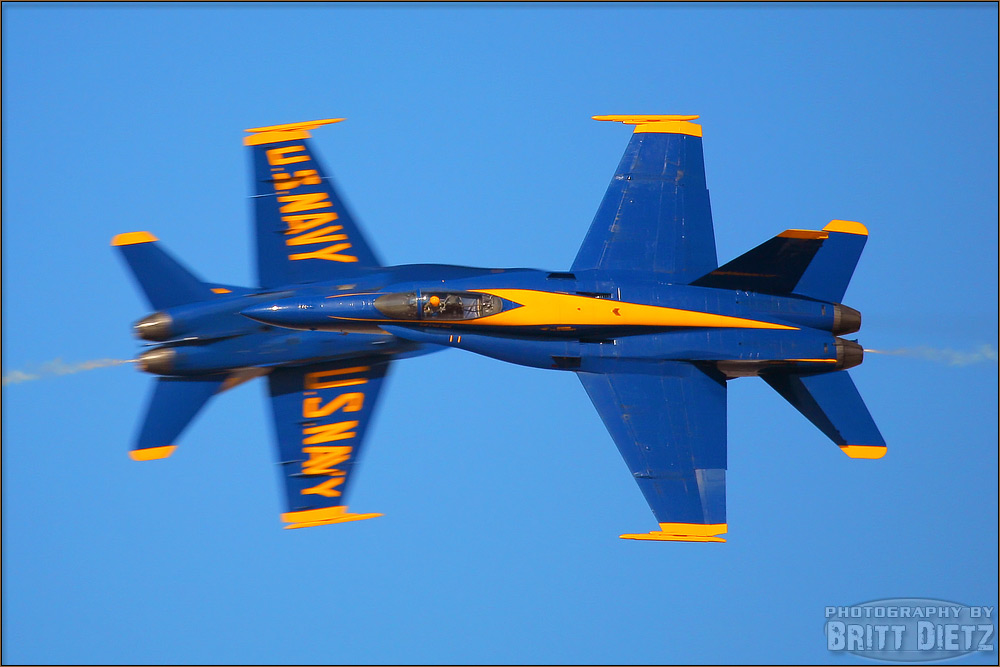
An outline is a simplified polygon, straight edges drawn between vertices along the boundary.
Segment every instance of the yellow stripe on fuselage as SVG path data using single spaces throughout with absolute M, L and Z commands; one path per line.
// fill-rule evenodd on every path
M 501 312 L 497 314 L 463 322 L 462 325 L 502 326 L 521 327 L 562 325 L 567 326 L 630 326 L 742 328 L 796 330 L 797 327 L 755 320 L 695 311 L 639 304 L 566 294 L 520 289 L 471 290 L 519 303 L 522 307 Z

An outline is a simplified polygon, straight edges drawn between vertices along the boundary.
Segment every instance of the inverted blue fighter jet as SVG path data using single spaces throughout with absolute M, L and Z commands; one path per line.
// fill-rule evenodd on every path
M 135 335 L 151 344 L 139 357 L 139 368 L 158 376 L 131 458 L 146 461 L 170 456 L 184 427 L 212 396 L 255 377 L 266 376 L 286 494 L 288 528 L 316 526 L 381 516 L 349 512 L 345 499 L 383 381 L 394 360 L 454 347 L 525 366 L 576 372 L 658 521 L 660 530 L 620 536 L 629 539 L 723 542 L 726 531 L 727 381 L 744 376 L 760 376 L 852 458 L 882 458 L 887 447 L 846 369 L 862 363 L 862 347 L 840 337 L 860 329 L 860 313 L 840 303 L 868 237 L 864 225 L 836 219 L 820 230 L 787 230 L 728 263 L 718 266 L 702 148 L 702 129 L 693 116 L 595 116 L 636 126 L 627 148 L 570 270 L 487 269 L 441 265 L 384 266 L 317 160 L 308 138 L 311 130 L 339 119 L 256 128 L 243 140 L 253 155 L 258 287 L 249 288 L 203 282 L 164 251 L 148 231 L 125 233 L 113 238 L 155 312 L 135 323 Z

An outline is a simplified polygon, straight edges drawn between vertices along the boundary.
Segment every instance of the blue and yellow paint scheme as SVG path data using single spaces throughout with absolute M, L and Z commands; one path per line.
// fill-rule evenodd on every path
M 455 347 L 520 365 L 576 372 L 659 523 L 659 530 L 620 537 L 637 540 L 723 542 L 726 531 L 727 383 L 738 377 L 760 376 L 852 458 L 881 458 L 887 447 L 847 371 L 864 360 L 861 346 L 843 336 L 860 330 L 861 313 L 841 303 L 869 233 L 859 222 L 834 220 L 819 230 L 786 230 L 727 264 L 718 265 L 698 116 L 594 116 L 634 126 L 633 134 L 572 266 L 566 271 L 426 265 L 383 266 L 309 144 L 310 132 L 337 119 L 253 128 L 244 140 L 253 160 L 258 287 L 205 283 L 169 255 L 149 231 L 124 232 L 113 239 L 154 312 L 135 323 L 135 335 L 148 342 L 138 367 L 158 376 L 131 457 L 141 461 L 169 458 L 180 433 L 212 396 L 256 377 L 267 377 L 286 499 L 283 519 L 291 529 L 380 517 L 348 511 L 347 494 L 384 378 L 395 360 Z

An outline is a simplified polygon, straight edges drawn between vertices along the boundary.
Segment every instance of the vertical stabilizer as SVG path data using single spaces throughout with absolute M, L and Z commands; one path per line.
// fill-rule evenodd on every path
M 154 310 L 160 310 L 176 306 L 212 298 L 213 294 L 211 288 L 200 280 L 186 268 L 160 247 L 157 238 L 148 232 L 143 231 L 120 234 L 113 238 L 112 245 L 118 248 L 147 300 Z
M 206 378 L 186 378 L 164 377 L 157 378 L 145 417 L 135 447 L 129 454 L 133 460 L 149 460 L 165 458 L 171 455 L 176 448 L 173 443 L 211 397 L 220 389 L 224 380 L 224 376 L 214 376 Z
M 792 294 L 837 304 L 842 300 L 867 240 L 868 231 L 861 223 L 847 221 L 833 220 L 821 231 L 790 229 L 692 282 L 696 286 L 784 295 Z

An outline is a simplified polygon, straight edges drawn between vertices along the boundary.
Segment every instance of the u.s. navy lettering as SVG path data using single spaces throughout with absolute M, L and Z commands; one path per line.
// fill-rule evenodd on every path
M 285 172 L 284 165 L 308 162 L 310 158 L 304 145 L 293 145 L 266 150 L 267 159 L 272 168 L 272 179 L 280 207 L 281 219 L 287 226 L 285 233 L 289 235 L 285 242 L 287 246 L 315 246 L 326 244 L 316 249 L 304 249 L 300 252 L 288 252 L 289 261 L 317 259 L 345 263 L 358 262 L 356 255 L 345 253 L 352 247 L 340 224 L 317 228 L 321 225 L 337 220 L 338 216 L 335 211 L 322 209 L 333 209 L 333 204 L 326 192 L 291 193 L 300 186 L 319 185 L 322 181 L 315 169 L 297 170 L 291 173 Z M 301 215 L 307 211 L 317 212 Z
M 305 420 L 324 420 L 304 422 L 302 430 L 302 475 L 321 478 L 317 484 L 301 490 L 301 495 L 320 495 L 326 497 L 339 497 L 342 493 L 338 487 L 346 481 L 347 471 L 339 465 L 350 462 L 354 447 L 342 443 L 356 438 L 359 420 L 342 419 L 342 413 L 356 413 L 363 409 L 365 398 L 363 387 L 369 380 L 363 375 L 371 369 L 366 366 L 354 367 L 313 372 L 305 375 L 302 396 L 302 415 Z M 348 388 L 352 389 L 333 397 L 324 404 L 324 399 L 316 395 L 315 389 Z

